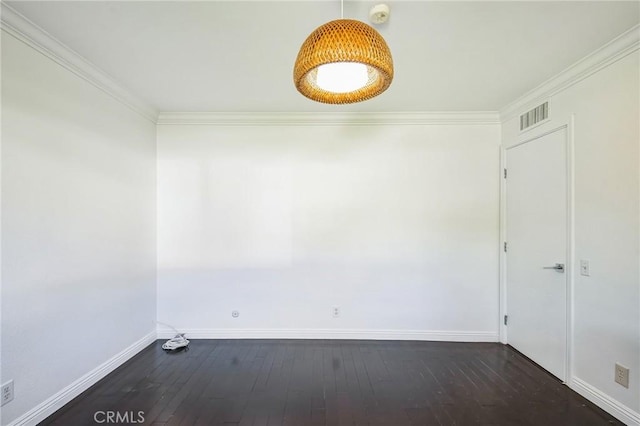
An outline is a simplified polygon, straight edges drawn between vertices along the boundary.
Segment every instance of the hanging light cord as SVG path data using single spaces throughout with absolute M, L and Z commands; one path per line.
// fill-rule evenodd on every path
M 344 19 L 344 0 L 341 0 L 341 19 Z

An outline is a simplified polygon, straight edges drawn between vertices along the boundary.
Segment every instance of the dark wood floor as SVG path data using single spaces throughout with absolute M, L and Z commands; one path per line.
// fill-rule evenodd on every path
M 192 340 L 189 350 L 173 354 L 165 353 L 158 342 L 149 347 L 40 424 L 70 426 L 95 425 L 94 413 L 110 411 L 133 414 L 142 411 L 145 425 L 389 425 L 493 425 L 578 426 L 622 424 L 568 388 L 510 347 L 489 343 L 404 342 L 324 340 Z M 99 413 L 97 420 L 105 420 L 105 415 Z

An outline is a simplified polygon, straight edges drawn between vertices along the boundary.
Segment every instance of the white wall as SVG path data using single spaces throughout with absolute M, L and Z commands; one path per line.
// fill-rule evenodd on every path
M 503 141 L 508 145 L 518 140 L 571 122 L 571 115 L 575 116 L 575 127 L 569 130 L 574 134 L 574 158 L 575 252 L 576 264 L 572 265 L 575 277 L 573 292 L 574 325 L 572 387 L 606 406 L 605 399 L 612 399 L 608 403 L 636 411 L 630 415 L 640 419 L 640 267 L 640 161 L 640 94 L 639 56 L 637 51 L 550 98 L 550 122 L 524 136 L 518 136 L 518 118 L 511 119 L 503 124 Z M 630 388 L 626 389 L 614 382 L 614 365 L 617 361 L 631 369 Z M 579 259 L 589 259 L 591 277 L 580 276 Z
M 499 126 L 268 126 L 226 127 L 207 125 L 160 125 L 158 129 L 158 320 L 191 332 L 191 336 L 271 337 L 350 337 L 475 340 L 497 340 L 498 325 L 498 290 Z M 331 306 L 341 306 L 341 317 L 332 318 Z M 236 320 L 230 314 L 234 309 L 241 313 Z
M 132 111 L 89 83 L 7 34 L 3 34 L 2 47 L 2 381 L 13 379 L 15 383 L 15 400 L 2 408 L 2 424 L 8 424 L 153 331 L 156 317 L 155 265 L 155 125 Z

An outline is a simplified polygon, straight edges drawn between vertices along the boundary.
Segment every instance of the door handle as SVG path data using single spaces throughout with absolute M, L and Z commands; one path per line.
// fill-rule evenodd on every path
M 565 269 L 565 265 L 560 263 L 557 263 L 553 266 L 543 267 L 543 269 L 552 269 L 557 271 L 563 273 Z

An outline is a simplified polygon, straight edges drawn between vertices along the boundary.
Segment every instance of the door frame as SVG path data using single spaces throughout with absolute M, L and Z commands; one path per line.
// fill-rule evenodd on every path
M 555 126 L 551 122 L 529 132 L 521 133 L 511 140 L 503 140 L 500 149 L 500 210 L 499 285 L 499 337 L 501 343 L 508 344 L 508 327 L 504 323 L 504 318 L 508 313 L 507 298 L 508 284 L 506 272 L 507 268 L 506 253 L 503 248 L 503 244 L 508 241 L 506 217 L 506 181 L 503 170 L 508 169 L 507 160 L 507 150 L 536 140 L 542 137 L 556 132 L 565 129 L 567 133 L 565 142 L 566 156 L 567 211 L 566 226 L 567 233 L 566 238 L 566 308 L 566 344 L 565 377 L 560 379 L 571 388 L 574 375 L 573 369 L 574 311 L 575 256 L 574 250 L 575 244 L 575 209 L 574 196 L 575 188 L 574 157 L 575 135 L 574 128 L 575 116 L 572 114 L 567 121 Z

